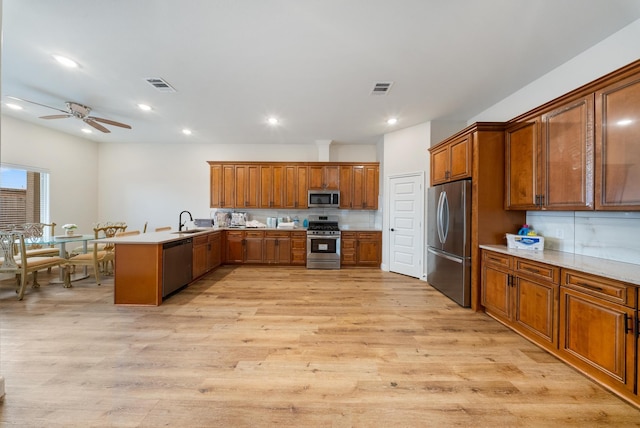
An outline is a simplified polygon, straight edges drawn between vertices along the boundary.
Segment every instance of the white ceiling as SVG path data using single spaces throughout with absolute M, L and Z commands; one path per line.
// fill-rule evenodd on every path
M 353 144 L 377 142 L 385 132 L 432 120 L 467 120 L 640 17 L 640 0 L 185 0 L 3 0 L 2 109 L 8 115 L 101 142 L 135 142 L 266 143 L 313 144 L 317 139 Z M 107 126 L 113 133 L 81 134 L 82 122 L 76 119 L 43 120 L 37 117 L 57 112 L 25 102 L 21 111 L 9 110 L 5 104 L 12 101 L 8 95 L 63 109 L 67 100 L 93 107 L 93 115 L 131 124 L 131 130 Z M 176 89 L 175 93 L 159 92 L 143 80 L 149 77 L 162 77 Z M 64 69 L 51 58 L 52 53 L 66 55 L 81 64 L 76 70 Z M 385 96 L 370 95 L 375 82 L 394 81 L 391 91 Z M 268 115 L 278 116 L 282 123 L 276 128 L 265 125 Z M 385 122 L 389 116 L 396 116 L 400 122 L 392 129 Z M 138 103 L 150 104 L 154 110 L 146 113 L 137 108 Z M 194 131 L 189 138 L 180 132 L 186 126 Z

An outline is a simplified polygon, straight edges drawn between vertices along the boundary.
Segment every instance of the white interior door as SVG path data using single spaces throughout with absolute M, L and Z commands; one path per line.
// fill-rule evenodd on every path
M 390 193 L 389 222 L 390 261 L 389 266 L 390 271 L 418 278 L 423 275 L 423 229 L 424 191 L 423 187 L 424 179 L 423 173 L 390 177 L 389 186 Z

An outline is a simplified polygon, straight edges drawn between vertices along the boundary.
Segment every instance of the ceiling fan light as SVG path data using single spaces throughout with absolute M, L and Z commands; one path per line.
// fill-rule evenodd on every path
M 182 133 L 185 135 L 191 135 L 192 133 L 193 132 L 189 129 L 186 128 L 182 130 Z
M 267 120 L 267 121 L 270 125 L 274 126 L 279 124 L 279 122 L 278 118 L 274 117 L 269 117 Z
M 148 106 L 150 105 L 140 103 L 138 106 L 141 110 L 145 111 L 149 111 L 152 110 L 151 106 Z
M 59 55 L 53 55 L 53 58 L 60 64 L 69 68 L 76 68 L 78 67 L 78 63 L 66 57 Z
M 397 124 L 398 120 L 397 118 L 389 118 L 386 123 L 389 125 L 393 125 Z
M 81 128 L 81 131 L 87 134 L 91 134 L 92 132 L 92 130 L 87 128 L 83 128 L 82 130 Z
M 6 103 L 6 106 L 10 108 L 10 109 L 17 110 L 21 110 L 24 108 L 16 104 L 10 103 Z

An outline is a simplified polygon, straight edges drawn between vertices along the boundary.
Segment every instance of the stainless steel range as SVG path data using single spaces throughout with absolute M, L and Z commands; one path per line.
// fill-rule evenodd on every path
M 338 216 L 314 215 L 310 215 L 307 231 L 307 268 L 312 269 L 340 269 L 340 239 L 341 233 L 338 224 Z

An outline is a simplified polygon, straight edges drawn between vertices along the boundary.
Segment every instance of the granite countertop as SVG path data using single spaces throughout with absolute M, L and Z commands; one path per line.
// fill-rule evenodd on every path
M 551 265 L 575 270 L 621 281 L 640 286 L 640 265 L 636 264 L 622 262 L 570 253 L 551 250 L 538 251 L 526 250 L 510 249 L 503 245 L 480 245 L 480 248 L 494 251 L 530 260 L 537 261 Z

